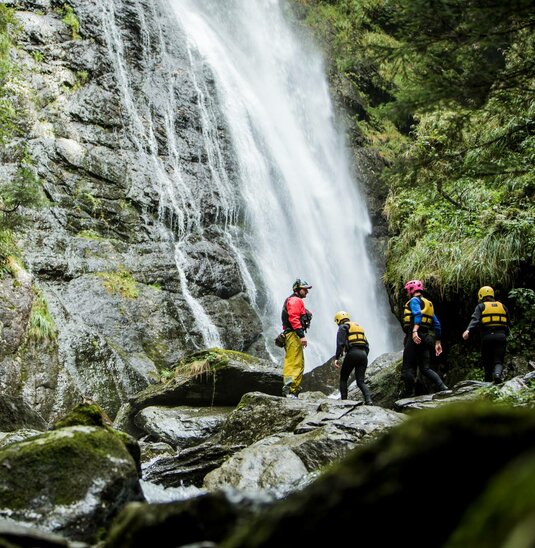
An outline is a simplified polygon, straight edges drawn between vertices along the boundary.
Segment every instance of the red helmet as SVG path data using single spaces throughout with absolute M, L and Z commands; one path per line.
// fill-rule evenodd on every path
M 405 289 L 408 293 L 410 297 L 411 296 L 417 291 L 423 291 L 424 289 L 424 285 L 422 281 L 418 280 L 409 280 L 405 285 Z

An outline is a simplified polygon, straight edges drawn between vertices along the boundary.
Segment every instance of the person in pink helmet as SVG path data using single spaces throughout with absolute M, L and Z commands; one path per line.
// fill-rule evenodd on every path
M 422 375 L 433 383 L 438 391 L 448 390 L 448 388 L 437 373 L 430 367 L 431 351 L 438 356 L 442 353 L 441 339 L 441 324 L 434 312 L 433 302 L 423 296 L 424 286 L 422 280 L 410 280 L 404 285 L 409 297 L 404 309 L 402 322 L 405 333 L 405 338 L 401 373 L 404 384 L 404 391 L 402 397 L 410 397 L 414 395 L 418 368 Z

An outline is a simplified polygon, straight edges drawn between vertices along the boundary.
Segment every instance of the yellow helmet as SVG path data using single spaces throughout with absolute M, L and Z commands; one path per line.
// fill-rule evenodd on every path
M 485 286 L 481 287 L 478 293 L 478 299 L 480 303 L 485 297 L 493 297 L 494 299 L 494 291 L 492 287 L 488 286 Z
M 349 314 L 345 311 L 340 311 L 336 313 L 334 317 L 334 321 L 339 325 L 345 320 L 350 320 L 350 318 Z

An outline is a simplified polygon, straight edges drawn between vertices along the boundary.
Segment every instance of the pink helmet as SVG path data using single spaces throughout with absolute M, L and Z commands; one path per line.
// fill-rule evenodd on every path
M 424 289 L 424 285 L 422 281 L 418 280 L 409 280 L 405 285 L 405 289 L 408 293 L 410 297 L 411 296 L 417 291 L 423 291 Z

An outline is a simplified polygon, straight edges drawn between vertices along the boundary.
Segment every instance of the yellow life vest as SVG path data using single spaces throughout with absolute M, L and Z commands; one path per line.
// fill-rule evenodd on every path
M 347 324 L 349 327 L 348 331 L 347 340 L 349 346 L 363 346 L 368 345 L 364 330 L 361 326 L 356 323 L 352 322 L 348 322 Z
M 434 314 L 434 307 L 431 301 L 421 296 L 415 297 L 420 299 L 422 317 L 420 325 L 424 327 L 432 327 L 432 318 Z M 410 300 L 405 304 L 402 321 L 404 329 L 408 329 L 412 327 L 413 323 L 413 319 L 411 310 L 409 306 Z
M 488 302 L 482 303 L 483 305 L 481 321 L 482 326 L 486 328 L 507 327 L 507 317 L 505 309 L 502 303 L 497 301 Z

